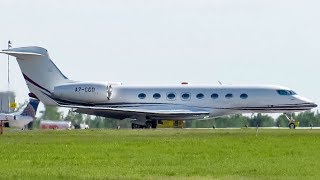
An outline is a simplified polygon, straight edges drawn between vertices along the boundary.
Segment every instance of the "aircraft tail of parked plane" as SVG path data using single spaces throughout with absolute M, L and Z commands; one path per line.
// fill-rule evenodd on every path
M 20 116 L 28 116 L 34 118 L 35 118 L 38 106 L 40 101 L 37 99 L 31 98 L 30 97 L 29 102 L 27 105 L 20 114 Z
M 186 120 L 199 119 L 207 117 L 215 117 L 234 114 L 249 113 L 290 113 L 307 110 L 317 107 L 315 103 L 299 95 L 289 88 L 281 86 L 265 85 L 191 85 L 187 84 L 175 85 L 124 85 L 120 83 L 89 82 L 73 81 L 68 79 L 57 67 L 51 60 L 46 49 L 34 46 L 30 47 L 14 48 L 1 51 L 0 52 L 6 54 L 16 57 L 22 73 L 30 91 L 46 105 L 53 105 L 71 108 L 76 108 L 76 112 L 105 117 L 120 119 L 130 118 L 135 120 L 132 124 L 132 128 L 138 128 L 149 127 L 156 128 L 157 124 L 164 120 Z M 294 124 L 290 121 L 290 125 Z
M 38 99 L 30 98 L 29 102 L 22 112 L 13 113 L 9 114 L 0 114 L 0 120 L 2 120 L 8 123 L 9 123 L 9 127 L 23 128 L 29 123 L 35 119 L 36 112 L 40 101 Z

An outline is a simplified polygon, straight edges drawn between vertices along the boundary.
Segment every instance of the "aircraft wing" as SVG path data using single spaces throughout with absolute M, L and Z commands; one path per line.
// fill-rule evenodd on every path
M 62 107 L 73 108 L 78 108 L 74 111 L 81 113 L 84 113 L 94 115 L 113 118 L 120 119 L 130 118 L 134 118 L 139 116 L 143 114 L 151 118 L 158 119 L 190 119 L 201 118 L 201 116 L 208 116 L 210 112 L 208 109 L 204 108 L 185 106 L 183 105 L 179 106 L 175 105 L 175 106 L 157 104 L 151 105 L 141 105 L 131 104 L 128 106 L 118 106 L 120 105 L 114 106 L 83 106 L 65 105 L 61 105 Z

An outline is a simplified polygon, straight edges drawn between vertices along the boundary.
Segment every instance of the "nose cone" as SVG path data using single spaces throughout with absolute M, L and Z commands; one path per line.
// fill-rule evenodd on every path
M 317 106 L 317 104 L 315 103 L 311 103 L 312 108 L 316 108 Z
M 314 108 L 318 107 L 316 106 L 318 105 L 314 102 L 304 97 L 300 96 L 297 97 L 297 99 L 301 102 L 299 103 L 303 104 L 311 109 Z

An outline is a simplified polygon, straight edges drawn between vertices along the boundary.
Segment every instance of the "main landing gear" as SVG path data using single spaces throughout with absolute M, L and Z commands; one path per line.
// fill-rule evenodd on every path
M 288 120 L 288 127 L 291 129 L 295 129 L 296 128 L 295 121 L 293 118 L 293 116 L 291 113 L 289 118 L 288 114 L 284 114 L 285 116 Z
M 143 124 L 144 123 L 132 123 L 132 129 L 149 129 L 153 128 L 151 129 L 156 129 L 158 123 L 157 120 L 153 120 L 151 121 L 147 121 Z

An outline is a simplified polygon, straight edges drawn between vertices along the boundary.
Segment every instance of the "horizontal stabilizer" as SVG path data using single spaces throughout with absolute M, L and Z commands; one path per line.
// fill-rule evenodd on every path
M 23 52 L 11 51 L 10 49 L 8 50 L 4 50 L 0 51 L 0 53 L 10 55 L 18 58 L 31 56 L 44 56 L 41 54 L 30 52 Z

